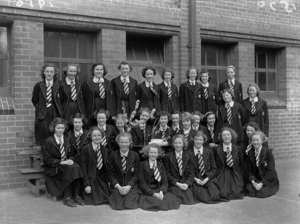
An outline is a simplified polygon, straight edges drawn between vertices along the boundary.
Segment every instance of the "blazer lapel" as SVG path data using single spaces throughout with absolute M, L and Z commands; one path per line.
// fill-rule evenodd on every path
M 224 107 L 220 107 L 220 112 L 222 120 L 225 121 L 227 116 L 227 112 L 225 107 L 223 106 Z
M 225 164 L 221 155 L 221 151 L 223 150 L 223 146 L 220 146 L 217 151 L 217 152 L 219 156 L 221 161 L 222 161 L 224 167 Z
M 231 152 L 233 160 L 234 162 L 236 158 L 238 153 L 238 150 L 235 145 L 233 148 L 232 146 L 232 151 Z
M 133 153 L 129 150 L 128 155 L 126 161 L 126 174 L 128 172 L 129 168 L 129 166 L 130 168 L 132 164 L 134 160 L 134 158 Z
M 262 147 L 259 158 L 259 167 L 264 160 L 266 156 L 266 149 L 263 147 Z
M 121 79 L 120 76 L 118 76 L 115 81 L 116 86 L 119 88 L 119 89 L 121 93 L 124 88 L 124 86 L 122 82 L 121 83 Z
M 129 92 L 133 91 L 134 87 L 133 89 L 134 85 L 134 79 L 130 77 L 129 78 L 130 81 L 129 86 Z
M 186 85 L 186 86 L 190 91 L 194 93 L 195 92 L 191 85 L 190 84 L 188 80 L 185 85 Z
M 171 161 L 176 170 L 178 170 L 178 166 L 176 158 L 176 156 L 175 152 L 172 152 L 170 157 L 170 161 Z
M 207 148 L 203 148 L 203 157 L 204 163 L 205 165 L 207 161 L 209 156 L 208 153 L 209 155 L 208 150 Z
M 263 102 L 259 97 L 258 100 L 256 108 L 256 112 L 257 111 L 262 107 L 263 103 Z
M 42 83 L 41 81 L 40 87 L 42 91 L 43 95 L 46 101 L 47 98 L 46 96 L 47 94 L 47 89 L 45 81 L 43 81 Z
M 238 110 L 238 108 L 235 104 L 235 102 L 232 108 L 232 118 L 234 118 L 235 117 Z
M 51 142 L 59 152 L 60 154 L 60 150 L 59 146 L 56 141 L 54 137 L 52 137 Z
M 144 81 L 141 85 L 141 89 L 142 89 L 146 97 L 148 98 L 147 89 L 145 82 Z
M 182 155 L 182 169 L 184 173 L 185 168 L 187 165 L 189 158 L 187 154 L 185 153 L 183 154 Z
M 97 155 L 93 148 L 91 142 L 88 147 L 88 151 L 94 163 L 97 165 Z

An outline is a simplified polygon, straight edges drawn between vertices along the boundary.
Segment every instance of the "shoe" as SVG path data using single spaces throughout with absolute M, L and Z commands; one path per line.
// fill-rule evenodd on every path
M 64 199 L 64 203 L 63 201 L 64 205 L 65 205 L 69 207 L 77 207 L 77 205 L 71 198 L 68 198 Z
M 80 196 L 76 196 L 74 201 L 79 205 L 84 206 L 85 204 L 81 197 Z

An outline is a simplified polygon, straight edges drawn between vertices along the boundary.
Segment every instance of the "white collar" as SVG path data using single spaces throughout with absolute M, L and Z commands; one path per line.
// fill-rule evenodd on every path
M 199 129 L 199 125 L 195 126 L 191 125 L 193 126 L 191 126 L 193 130 L 198 130 Z
M 164 81 L 164 84 L 167 88 L 169 84 L 171 87 L 171 82 L 168 82 Z
M 83 134 L 83 130 L 82 129 L 79 131 L 74 130 L 74 135 L 77 137 L 80 133 L 82 135 Z
M 255 149 L 255 155 L 256 153 L 257 151 L 259 156 L 260 155 L 262 147 L 261 145 L 258 149 Z
M 191 126 L 188 130 L 184 130 L 183 128 L 183 133 L 186 134 L 188 134 L 190 132 L 191 128 Z
M 254 102 L 258 102 L 258 97 L 254 97 L 254 98 L 249 97 L 249 101 L 252 102 L 253 101 Z
M 194 154 L 195 156 L 200 152 L 201 155 L 203 155 L 203 146 L 199 149 L 198 149 L 194 147 Z
M 206 84 L 202 83 L 201 83 L 203 87 L 204 87 L 208 88 L 209 86 L 209 82 L 205 83 Z
M 122 75 L 120 76 L 121 82 L 125 82 L 125 79 L 127 83 L 131 83 L 130 82 L 129 76 L 123 77 Z
M 223 142 L 223 151 L 226 152 L 227 152 L 227 148 L 229 147 L 229 150 L 231 153 L 232 149 L 232 144 L 228 145 L 225 145 Z
M 106 124 L 105 124 L 102 126 L 98 125 L 98 126 L 101 130 L 106 131 Z
M 94 84 L 95 83 L 99 83 L 99 82 L 103 83 L 104 82 L 104 78 L 103 77 L 99 78 L 98 78 L 94 76 L 93 79 Z
M 145 84 L 148 89 L 150 86 L 153 87 L 153 82 L 149 82 L 145 80 Z
M 149 160 L 150 170 L 151 168 L 152 170 L 155 163 L 157 168 L 157 160 L 153 161 L 152 162 L 149 158 L 148 162 Z
M 180 130 L 180 126 L 178 125 L 176 126 L 172 125 L 172 129 L 175 130 L 176 129 Z
M 182 151 L 179 153 L 175 151 L 176 158 L 181 157 L 182 159 L 183 151 Z
M 72 80 L 68 77 L 66 77 L 65 80 L 67 84 L 67 85 L 71 85 L 73 81 L 74 85 L 75 84 L 75 80 L 76 79 Z
M 229 102 L 231 103 L 225 103 L 225 105 L 226 109 L 228 106 L 228 105 L 232 108 L 234 105 L 234 101 Z
M 191 85 L 195 85 L 196 84 L 196 80 L 193 81 L 189 79 L 190 86 Z
M 160 126 L 159 125 L 159 130 L 162 131 L 162 132 L 167 130 L 168 126 L 164 127 L 164 128 Z
M 46 84 L 47 87 L 50 83 L 50 86 L 53 86 L 53 79 L 50 81 L 45 80 Z
M 100 143 L 98 144 L 94 144 L 96 143 L 92 142 L 93 150 L 96 151 L 98 150 L 98 145 L 100 148 Z
M 207 124 L 207 128 L 210 132 L 212 130 L 213 131 L 214 130 L 214 126 L 211 126 Z
M 230 81 L 234 86 L 235 84 L 235 78 L 231 79 L 233 80 L 229 80 L 228 78 L 227 82 L 228 80 L 228 84 L 230 84 Z
M 122 153 L 120 149 L 120 153 L 121 157 L 127 157 L 129 152 L 129 149 L 126 153 Z
M 61 143 L 60 142 L 60 139 L 63 145 L 64 143 L 64 137 L 62 136 L 63 137 L 58 137 L 55 133 L 54 136 L 57 144 Z

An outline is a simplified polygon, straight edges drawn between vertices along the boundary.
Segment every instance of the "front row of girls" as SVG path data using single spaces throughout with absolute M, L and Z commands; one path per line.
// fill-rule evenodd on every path
M 165 155 L 157 144 L 149 144 L 143 147 L 140 152 L 145 158 L 141 163 L 139 153 L 131 149 L 132 137 L 129 132 L 120 132 L 116 138 L 118 148 L 111 150 L 103 145 L 103 130 L 98 125 L 90 129 L 90 140 L 87 139 L 86 134 L 82 129 L 82 118 L 73 118 L 74 130 L 68 135 L 63 135 L 67 128 L 66 122 L 61 118 L 55 118 L 49 128 L 55 133 L 43 143 L 42 149 L 47 191 L 54 196 L 63 196 L 63 203 L 67 206 L 108 204 L 116 210 L 141 208 L 147 210 L 163 210 L 178 209 L 181 204 L 194 204 L 199 202 L 210 203 L 226 202 L 232 199 L 241 199 L 245 196 L 264 198 L 275 194 L 279 188 L 279 183 L 276 172 L 274 158 L 271 150 L 262 145 L 266 138 L 262 131 L 248 132 L 252 142 L 251 148 L 244 154 L 236 144 L 236 134 L 230 127 L 223 127 L 219 137 L 220 145 L 211 149 L 205 146 L 207 138 L 203 131 L 196 131 L 193 136 L 194 144 L 188 145 L 184 134 L 176 134 L 172 139 L 173 150 Z M 84 144 L 78 152 L 77 144 Z

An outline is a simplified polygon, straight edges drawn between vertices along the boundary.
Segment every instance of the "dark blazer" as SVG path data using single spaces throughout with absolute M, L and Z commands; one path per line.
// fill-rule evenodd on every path
M 138 178 L 138 184 L 140 193 L 150 196 L 154 195 L 155 192 L 149 187 L 150 183 L 151 176 L 150 175 L 150 167 L 149 160 L 146 160 L 142 162 L 139 169 Z M 159 191 L 162 191 L 163 193 L 167 193 L 168 187 L 168 179 L 167 177 L 165 168 L 162 162 L 158 161 L 157 162 L 157 167 L 160 173 L 161 177 L 161 181 L 158 183 L 159 187 Z
M 111 81 L 114 93 L 114 98 L 116 106 L 116 108 L 112 115 L 117 115 L 115 114 L 123 113 L 122 109 L 121 100 L 121 95 L 124 89 L 124 85 L 121 81 L 120 76 L 119 76 L 115 78 Z M 131 111 L 127 111 L 127 114 L 131 114 L 135 107 L 136 102 L 137 98 L 137 93 L 138 83 L 136 80 L 129 76 L 130 83 L 129 84 L 129 102 Z
M 176 182 L 185 183 L 189 186 L 191 187 L 194 180 L 195 167 L 191 164 L 191 159 L 187 151 L 183 151 L 182 156 L 182 168 L 183 174 L 181 177 L 179 174 L 179 170 L 177 161 L 175 151 L 168 153 L 164 159 L 167 177 L 168 177 L 169 185 L 170 183 L 169 188 L 176 186 Z
M 205 99 L 205 95 L 204 90 L 206 87 L 202 87 L 200 91 L 201 91 L 202 111 L 199 111 L 203 114 L 208 113 L 206 112 L 211 111 L 215 113 L 217 112 L 218 95 L 216 86 L 211 83 L 209 83 L 209 87 L 207 89 L 208 91 L 208 97 L 209 98 Z
M 46 82 L 42 81 L 35 84 L 32 95 L 32 102 L 36 109 L 35 111 L 35 115 L 37 119 L 41 120 L 45 119 L 47 111 L 46 103 L 47 101 L 47 89 Z M 59 84 L 57 81 L 53 80 L 52 93 L 52 100 L 58 111 L 60 117 L 62 117 L 62 109 L 60 96 L 59 91 Z
M 83 147 L 80 153 L 80 166 L 82 170 L 83 174 L 84 181 L 83 183 L 84 187 L 91 186 L 94 181 L 97 177 L 96 178 L 97 170 L 97 154 L 94 150 L 91 142 Z M 104 173 L 106 173 L 108 156 L 110 153 L 108 149 L 102 146 L 101 146 L 100 150 L 101 150 L 103 162 L 103 166 L 102 168 Z
M 60 146 L 57 144 L 54 136 L 50 136 L 50 137 L 46 139 L 41 149 L 43 157 L 44 169 L 44 173 L 46 177 L 51 177 L 56 175 L 57 174 L 57 170 L 60 165 L 61 159 Z M 65 135 L 64 138 L 64 147 L 66 155 L 66 158 L 75 161 L 75 159 L 78 155 L 77 150 L 70 145 L 67 137 Z
M 83 83 L 83 95 L 86 112 L 87 118 L 90 119 L 94 114 L 94 108 L 95 100 L 94 93 L 91 86 L 91 82 L 93 82 L 93 79 L 91 79 Z M 103 85 L 105 90 L 105 94 L 106 106 L 108 107 L 103 109 L 107 109 L 111 115 L 114 115 L 115 113 L 115 109 L 116 105 L 112 83 L 107 79 L 104 77 L 103 76 L 104 81 Z
M 242 104 L 243 102 L 243 95 L 242 84 L 235 79 L 235 83 L 234 88 L 235 99 L 234 101 L 239 103 Z M 219 84 L 218 93 L 219 99 L 219 103 L 218 105 L 224 104 L 224 99 L 223 101 L 222 93 L 224 89 L 230 89 L 227 78 L 226 80 L 222 82 Z
M 114 143 L 116 139 L 117 135 L 117 131 L 115 126 L 110 125 L 106 124 L 106 127 L 105 134 L 108 148 L 112 151 L 115 151 L 115 145 Z
M 153 109 L 151 108 L 150 108 L 148 103 L 150 100 L 147 93 L 148 92 L 148 88 L 146 86 L 145 82 L 144 82 L 139 85 L 138 84 L 137 93 L 137 99 L 140 100 L 139 107 L 139 108 L 144 107 L 148 107 L 146 108 Z M 153 84 L 153 88 L 156 93 L 157 94 L 154 94 L 150 91 L 153 96 L 154 101 L 153 103 L 156 110 L 156 114 L 158 114 L 161 110 L 161 106 L 159 97 L 160 95 L 160 90 L 158 86 L 154 82 Z
M 168 89 L 165 85 L 163 81 L 159 86 L 160 92 L 159 90 L 160 95 L 159 99 L 160 99 L 161 106 L 161 110 L 164 111 L 171 113 L 175 111 L 179 111 L 180 110 L 179 103 L 179 95 L 177 86 L 175 84 L 171 83 L 172 96 L 171 101 L 169 101 L 168 94 Z M 169 111 L 168 108 L 169 105 L 172 109 L 172 111 Z
M 83 133 L 80 137 L 80 143 L 79 147 L 77 146 L 76 141 L 76 136 L 75 138 L 74 130 L 72 130 L 68 132 L 67 135 L 68 140 L 71 146 L 75 148 L 79 153 L 82 147 L 90 142 L 91 142 L 91 141 L 89 137 L 89 131 L 85 130 L 83 130 Z
M 126 158 L 126 172 L 123 172 L 122 167 L 122 158 L 120 152 L 121 151 L 114 151 L 109 155 L 108 160 L 108 179 L 110 183 L 110 187 L 113 189 L 117 184 L 121 184 L 119 185 L 124 186 L 130 185 L 132 188 L 138 186 L 136 185 L 137 181 L 137 177 L 140 163 L 139 155 L 135 152 L 131 150 L 129 150 L 128 155 Z
M 64 79 L 59 82 L 60 87 L 59 90 L 59 91 L 61 99 L 62 108 L 63 114 L 64 116 L 64 114 L 69 102 L 69 99 L 72 97 L 70 96 L 72 95 L 68 94 L 67 89 L 69 88 L 67 83 L 65 79 Z M 82 84 L 80 81 L 76 80 L 75 85 L 77 96 L 77 103 L 80 113 L 86 115 L 85 105 L 84 102 L 82 90 Z
M 262 131 L 268 136 L 269 136 L 269 122 L 268 107 L 267 102 L 260 98 L 258 98 L 258 102 L 255 103 L 256 113 L 255 111 L 254 117 L 251 113 L 251 110 L 252 102 L 250 102 L 249 97 L 243 101 L 243 105 L 245 110 L 246 115 L 245 119 L 245 123 L 247 123 L 251 121 L 253 121 L 257 123 Z
M 210 143 L 218 143 L 218 134 L 216 129 L 216 125 L 215 124 L 214 131 L 213 130 L 214 134 L 213 139 L 211 136 L 210 131 L 209 131 L 207 126 L 204 126 L 204 130 L 203 131 L 207 137 L 207 141 L 208 145 Z
M 158 139 L 162 139 L 162 131 L 160 131 L 160 128 L 158 124 L 155 129 L 152 132 L 151 138 Z M 171 142 L 171 129 L 167 126 L 165 133 L 165 138 L 170 144 Z
M 192 127 L 187 137 L 187 141 L 188 147 L 192 145 L 193 145 L 193 140 L 194 136 L 197 131 L 192 129 Z M 183 128 L 180 132 L 180 134 L 181 134 L 185 135 L 184 134 Z
M 180 122 L 179 128 L 180 129 L 175 131 L 172 127 L 172 123 L 170 123 L 170 129 L 171 135 L 170 133 L 171 139 L 177 134 L 181 134 L 182 130 L 182 125 Z
M 202 112 L 201 92 L 202 87 L 197 81 L 194 87 L 196 88 L 194 89 L 193 90 L 193 86 L 191 86 L 189 81 L 186 82 L 180 85 L 180 97 L 179 95 L 180 103 L 180 111 L 183 112 L 188 112 L 192 113 L 196 111 Z
M 145 138 L 144 140 L 144 135 L 142 130 L 141 130 L 139 126 L 134 126 L 131 130 L 130 132 L 132 136 L 133 147 L 139 150 L 140 149 L 145 145 L 149 144 L 148 143 L 151 139 L 151 133 L 152 127 L 150 125 L 146 125 L 146 131 Z

